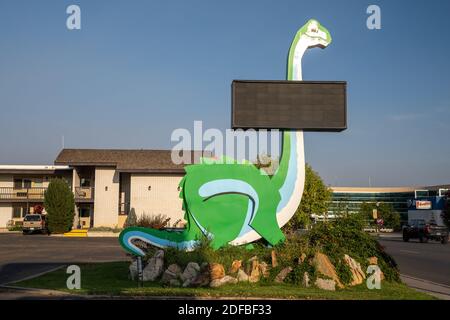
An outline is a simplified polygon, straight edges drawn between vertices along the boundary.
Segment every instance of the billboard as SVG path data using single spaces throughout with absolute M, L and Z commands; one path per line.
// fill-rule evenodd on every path
M 342 81 L 274 81 L 234 80 L 232 84 L 232 129 L 288 129 L 308 131 L 342 131 L 347 128 L 346 113 L 346 82 Z

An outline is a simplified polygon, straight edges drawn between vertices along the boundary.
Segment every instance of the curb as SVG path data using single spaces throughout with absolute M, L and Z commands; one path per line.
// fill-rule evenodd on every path
M 433 282 L 428 280 L 418 278 L 407 275 L 401 274 L 400 276 L 403 282 L 409 287 L 421 292 L 423 292 L 442 300 L 450 300 L 450 286 Z

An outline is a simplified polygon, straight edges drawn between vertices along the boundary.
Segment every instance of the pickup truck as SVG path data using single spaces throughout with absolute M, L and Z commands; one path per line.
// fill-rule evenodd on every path
M 37 214 L 27 214 L 24 218 L 22 228 L 23 235 L 32 233 L 36 231 L 43 233 L 47 233 L 47 228 L 46 219 L 45 215 Z
M 403 241 L 407 242 L 411 239 L 418 238 L 421 243 L 431 240 L 439 241 L 443 244 L 447 244 L 449 237 L 449 231 L 447 227 L 443 226 L 439 226 L 433 223 L 426 223 L 425 220 L 418 219 L 416 220 L 411 220 L 409 224 L 403 227 Z

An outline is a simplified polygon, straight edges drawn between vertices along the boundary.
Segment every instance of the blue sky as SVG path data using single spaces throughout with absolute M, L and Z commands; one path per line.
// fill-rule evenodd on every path
M 450 183 L 450 148 L 447 140 L 450 133 L 450 74 L 448 22 L 450 11 L 450 1 L 299 1 L 238 0 L 142 1 L 0 1 L 0 163 L 52 163 L 61 148 L 61 136 L 65 136 L 65 146 L 75 148 L 171 148 L 170 134 L 176 128 L 193 128 L 193 120 L 203 120 L 205 127 L 225 129 L 230 127 L 230 84 L 233 79 L 285 79 L 285 67 L 287 51 L 295 31 L 310 18 L 317 18 L 331 31 L 334 42 L 327 50 L 309 50 L 303 61 L 304 80 L 348 80 L 348 130 L 342 133 L 305 133 L 305 157 L 330 185 L 367 186 L 370 175 L 373 186 L 425 185 Z M 69 32 L 66 27 L 66 6 L 76 4 L 81 7 L 82 30 Z M 366 8 L 371 4 L 380 5 L 382 15 L 382 30 L 366 29 Z

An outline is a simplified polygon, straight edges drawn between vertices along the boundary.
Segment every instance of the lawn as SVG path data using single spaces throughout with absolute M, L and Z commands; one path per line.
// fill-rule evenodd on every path
M 380 290 L 370 290 L 363 285 L 331 292 L 313 288 L 303 288 L 295 285 L 266 283 L 252 284 L 243 283 L 216 288 L 181 288 L 163 287 L 158 283 L 144 283 L 144 287 L 138 288 L 137 283 L 127 279 L 128 263 L 124 262 L 114 262 L 110 263 L 88 264 L 81 264 L 81 290 L 68 290 L 65 285 L 68 276 L 63 268 L 36 278 L 17 283 L 16 286 L 47 289 L 57 290 L 79 294 L 94 295 L 148 296 L 219 297 L 247 297 L 301 299 L 343 299 L 347 300 L 354 299 L 389 299 L 393 300 L 406 299 L 413 300 L 434 299 L 430 296 L 413 290 L 403 284 L 383 282 Z

